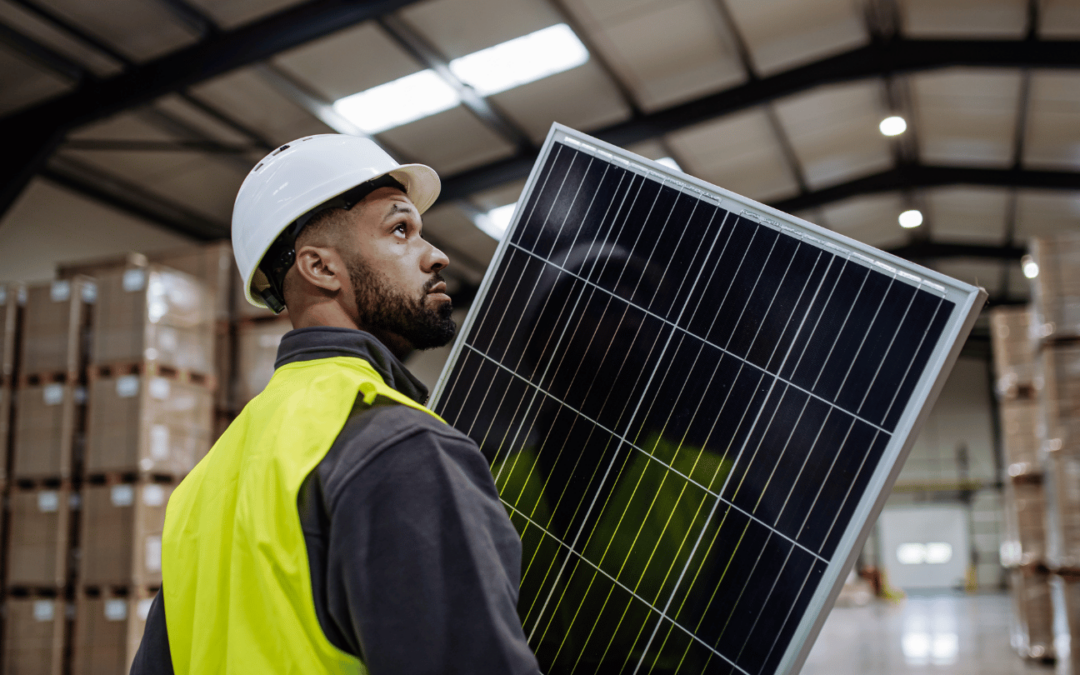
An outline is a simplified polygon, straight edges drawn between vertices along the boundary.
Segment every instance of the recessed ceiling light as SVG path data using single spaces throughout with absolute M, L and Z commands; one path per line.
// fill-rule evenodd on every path
M 579 66 L 589 59 L 589 52 L 567 24 L 558 24 L 535 32 L 453 60 L 449 64 L 450 69 L 456 76 L 483 96 L 494 94 Z
M 906 130 L 907 126 L 906 122 L 901 116 L 890 116 L 881 121 L 879 128 L 882 134 L 886 136 L 896 136 L 901 134 Z
M 516 206 L 516 202 L 490 210 L 486 213 L 478 214 L 474 219 L 475 224 L 482 230 L 490 236 L 497 240 L 502 239 L 513 217 Z
M 678 163 L 671 157 L 664 157 L 655 161 L 660 164 L 675 170 L 682 172 L 683 171 Z
M 1037 277 L 1039 272 L 1039 266 L 1030 255 L 1024 255 L 1021 260 L 1022 268 L 1024 276 L 1029 279 L 1033 279 Z
M 424 70 L 340 99 L 333 104 L 334 110 L 370 135 L 453 108 L 461 102 L 456 91 L 432 70 Z
M 900 214 L 899 219 L 899 223 L 901 227 L 910 229 L 920 226 L 923 222 L 923 214 L 918 210 L 908 210 Z

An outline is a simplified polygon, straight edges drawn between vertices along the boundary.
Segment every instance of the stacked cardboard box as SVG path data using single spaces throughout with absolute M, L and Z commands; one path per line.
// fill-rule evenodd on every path
M 7 573 L 7 588 L 29 593 L 41 590 L 49 594 L 59 593 L 69 580 L 71 521 L 71 489 L 66 483 L 61 486 L 14 490 L 10 496 L 11 529 Z
M 0 285 L 0 485 L 6 484 L 8 459 L 10 451 L 11 416 L 12 410 L 18 329 L 21 312 L 20 308 L 25 299 L 25 289 L 15 284 Z
M 113 473 L 181 477 L 191 470 L 210 448 L 212 428 L 212 391 L 201 385 L 155 375 L 130 373 L 92 378 L 89 389 L 90 407 L 87 424 L 86 475 L 97 476 Z
M 91 307 L 97 296 L 96 284 L 89 278 L 78 276 L 71 279 L 59 280 L 46 284 L 29 286 L 26 291 L 20 353 L 20 371 L 22 379 L 41 378 L 61 379 L 64 375 L 69 379 L 77 378 L 84 364 L 86 342 L 89 338 L 87 321 Z
M 100 591 L 85 591 L 79 594 L 76 604 L 76 612 L 74 638 L 74 652 L 71 671 L 72 675 L 122 675 L 128 673 L 142 637 L 154 592 L 143 589 L 134 589 L 128 592 Z
M 1047 510 L 1046 524 L 1048 565 L 1056 575 L 1053 594 L 1056 616 L 1057 644 L 1062 647 L 1059 671 L 1063 675 L 1076 675 L 1080 672 L 1069 644 L 1078 644 L 1069 637 L 1078 631 L 1076 612 L 1070 612 L 1069 581 L 1080 577 L 1080 236 L 1071 234 L 1035 241 L 1031 253 L 1040 270 L 1034 281 L 1034 313 L 1032 334 L 1039 339 L 1040 357 L 1037 362 L 1042 386 L 1040 392 L 1042 432 L 1041 459 L 1045 474 Z
M 161 540 L 164 524 L 166 504 L 173 488 L 171 484 L 151 483 L 132 484 L 120 483 L 109 485 L 88 485 L 84 487 L 82 502 L 82 531 L 87 533 L 81 548 L 80 572 L 82 585 L 90 587 L 156 587 L 161 585 Z
M 1080 271 L 1076 268 L 1080 260 L 1080 235 L 1068 234 L 1033 241 L 1032 256 L 1039 269 L 1033 283 L 1034 311 L 1032 329 L 1036 337 L 1049 340 L 1070 339 L 1080 336 Z
M 14 425 L 13 452 L 13 476 L 16 480 L 35 479 L 45 480 L 56 478 L 66 480 L 72 477 L 74 458 L 73 453 L 80 421 L 80 414 L 86 398 L 85 386 L 77 382 L 50 382 L 23 386 L 16 393 L 16 406 L 19 412 Z
M 11 437 L 10 465 L 12 484 L 7 497 L 10 518 L 6 556 L 7 600 L 24 599 L 28 602 L 67 598 L 73 586 L 72 547 L 78 536 L 72 511 L 77 504 L 73 480 L 78 460 L 76 450 L 81 440 L 84 397 L 83 380 L 87 357 L 91 309 L 96 298 L 96 284 L 89 278 L 79 276 L 25 288 L 17 375 L 11 395 L 15 403 Z M 46 626 L 30 624 L 24 615 L 17 630 L 42 631 Z M 51 665 L 61 652 L 41 662 Z M 38 603 L 39 611 L 44 612 L 47 603 Z M 5 659 L 22 658 L 6 653 Z
M 1000 307 L 994 309 L 990 316 L 990 321 L 993 349 L 993 359 L 996 379 L 995 387 L 1000 397 L 1005 400 L 1015 399 L 1025 392 L 1030 399 L 1032 392 L 1022 390 L 1030 390 L 1035 381 L 1034 342 L 1031 335 L 1032 311 L 1026 307 Z
M 1046 504 L 1040 450 L 1042 439 L 1042 411 L 1036 395 L 1037 387 L 1035 342 L 1030 334 L 1031 312 L 1028 308 L 996 308 L 991 315 L 991 330 L 999 411 L 1007 473 L 1004 493 L 1006 533 L 1002 548 L 1001 563 L 1011 569 L 1010 580 L 1015 609 L 1013 645 L 1025 657 L 1035 659 L 1051 658 L 1054 654 L 1049 579 L 1046 566 Z
M 62 675 L 64 662 L 63 658 L 65 634 L 65 601 L 61 598 L 10 597 L 5 604 L 6 614 L 3 635 L 4 650 L 0 665 L 3 673 L 34 675 Z
M 213 309 L 212 317 L 215 322 L 229 322 L 232 316 L 233 292 L 233 280 L 239 276 L 233 259 L 231 245 L 226 241 L 170 250 L 153 254 L 148 256 L 149 261 L 186 273 L 200 281 L 205 289 Z
M 213 312 L 212 300 L 201 283 L 190 275 L 158 265 L 107 270 L 98 276 L 98 304 L 93 327 L 94 338 L 91 353 L 91 365 L 100 368 L 110 366 L 152 365 L 159 369 L 177 370 L 206 379 L 211 375 L 213 367 Z
M 1014 638 L 1014 645 L 1024 657 L 1037 660 L 1050 660 L 1054 655 L 1053 608 L 1051 598 L 1050 575 L 1043 570 L 1017 570 L 1012 571 L 1011 582 L 1018 609 L 1017 623 L 1019 627 L 1018 640 Z
M 238 330 L 237 350 L 238 374 L 235 386 L 237 404 L 240 409 L 262 391 L 269 382 L 274 372 L 274 366 L 277 356 L 277 350 L 283 336 L 293 328 L 290 321 L 286 316 L 266 320 L 241 323 Z
M 180 479 L 194 466 L 235 413 L 270 381 L 280 337 L 292 327 L 287 320 L 246 304 L 240 293 L 237 272 L 227 242 L 145 256 L 135 253 L 61 266 L 56 283 L 22 290 L 23 306 L 15 289 L 0 289 L 0 443 L 5 437 L 3 411 L 11 408 L 11 459 L 0 462 L 13 468 L 9 498 L 10 536 L 18 545 L 6 554 L 8 593 L 5 597 L 4 645 L 0 666 L 17 673 L 125 673 L 136 651 L 151 602 L 161 583 L 161 540 L 166 502 Z
M 1053 581 L 1053 596 L 1055 608 L 1055 626 L 1059 628 L 1058 640 L 1059 648 L 1059 660 L 1057 666 L 1057 675 L 1073 675 L 1080 672 L 1080 576 L 1072 575 L 1058 575 Z
M 112 472 L 182 476 L 207 452 L 212 429 L 213 375 L 213 330 L 210 298 L 201 283 L 189 275 L 156 265 L 110 270 L 99 275 L 99 301 L 94 323 L 94 346 L 91 353 L 86 463 L 88 476 Z

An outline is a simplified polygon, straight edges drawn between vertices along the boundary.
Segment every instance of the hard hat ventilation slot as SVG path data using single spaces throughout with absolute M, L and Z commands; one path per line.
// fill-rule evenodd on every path
M 275 156 L 286 150 L 290 148 L 290 145 L 287 144 L 282 146 L 273 152 L 272 151 L 271 156 Z
M 252 173 L 259 171 L 264 165 L 264 164 L 260 162 L 252 171 Z

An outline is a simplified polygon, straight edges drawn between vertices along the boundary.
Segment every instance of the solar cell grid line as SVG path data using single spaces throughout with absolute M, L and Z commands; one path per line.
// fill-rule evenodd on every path
M 478 441 L 524 547 L 519 612 L 542 671 L 550 673 L 789 673 L 798 670 L 986 295 L 981 291 L 555 124 L 543 148 L 433 396 L 433 409 Z

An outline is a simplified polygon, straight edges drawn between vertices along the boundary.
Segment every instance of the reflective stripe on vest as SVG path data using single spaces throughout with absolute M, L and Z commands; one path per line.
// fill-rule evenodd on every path
M 277 369 L 266 389 L 247 405 L 206 456 L 175 490 L 168 504 L 164 529 L 162 568 L 168 638 L 176 675 L 233 673 L 367 673 L 361 661 L 330 644 L 316 617 L 308 558 L 297 506 L 298 492 L 304 480 L 323 459 L 346 422 L 359 393 L 370 406 L 378 395 L 437 416 L 385 384 L 380 375 L 364 360 L 348 356 L 292 363 Z

